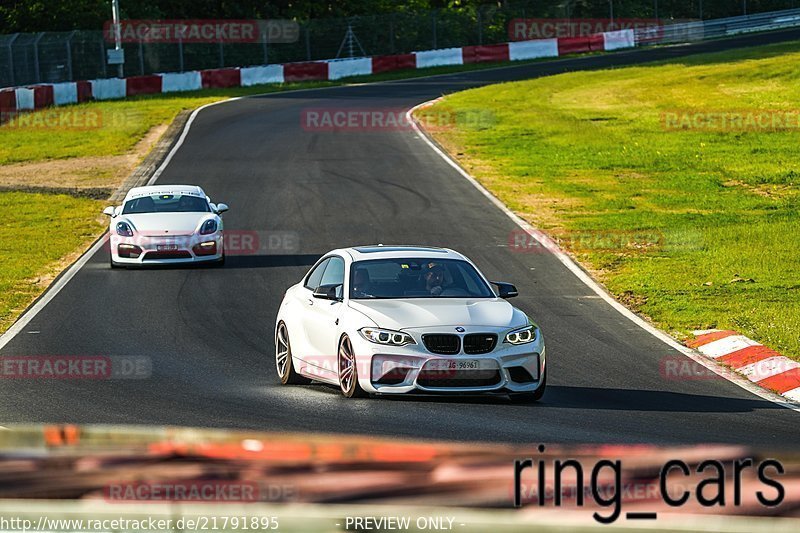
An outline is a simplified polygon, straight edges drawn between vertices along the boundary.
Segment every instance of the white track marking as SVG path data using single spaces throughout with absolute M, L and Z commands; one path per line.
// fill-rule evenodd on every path
M 723 330 L 715 329 L 707 329 L 705 330 L 694 330 L 693 333 L 696 337 L 707 334 L 712 333 L 714 333 Z
M 760 346 L 761 344 L 742 335 L 732 335 L 716 340 L 698 347 L 698 351 L 707 356 L 715 359 L 729 354 L 735 351 L 753 346 Z
M 678 342 L 667 334 L 646 321 L 628 309 L 613 298 L 547 236 L 527 223 L 512 211 L 434 143 L 413 119 L 413 113 L 418 109 L 432 105 L 442 98 L 438 98 L 415 106 L 407 112 L 407 119 L 416 133 L 429 147 L 520 227 L 528 233 L 543 246 L 552 251 L 555 257 L 581 281 L 607 303 L 626 318 L 672 348 L 680 352 L 699 364 L 751 393 L 776 404 L 800 413 L 800 406 L 789 402 L 783 397 L 760 387 L 727 368 L 720 365 Z
M 800 403 L 800 387 L 795 388 L 783 393 L 783 396 Z
M 736 370 L 752 381 L 757 382 L 795 369 L 800 368 L 800 364 L 783 356 L 774 356 L 743 366 Z
M 27 311 L 0 337 L 0 349 L 2 349 L 8 342 L 28 325 L 31 321 L 60 291 L 89 260 L 104 244 L 108 238 L 107 232 L 97 240 L 93 246 L 65 271 Z

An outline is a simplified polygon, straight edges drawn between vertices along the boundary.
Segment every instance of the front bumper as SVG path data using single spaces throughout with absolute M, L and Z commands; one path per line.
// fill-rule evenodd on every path
M 422 343 L 400 347 L 378 345 L 365 340 L 358 335 L 356 339 L 351 336 L 357 356 L 359 381 L 362 388 L 369 393 L 382 394 L 430 393 L 437 394 L 514 393 L 537 391 L 543 380 L 546 362 L 544 341 L 540 334 L 535 341 L 524 345 L 514 346 L 500 342 L 490 353 L 476 355 L 461 353 L 453 355 L 441 355 L 430 353 Z
M 215 261 L 220 260 L 224 254 L 223 235 L 221 231 L 207 235 L 201 235 L 197 234 L 165 237 L 161 236 L 147 236 L 135 235 L 131 237 L 123 237 L 112 231 L 109 240 L 111 259 L 115 264 L 126 265 L 150 265 L 192 263 Z

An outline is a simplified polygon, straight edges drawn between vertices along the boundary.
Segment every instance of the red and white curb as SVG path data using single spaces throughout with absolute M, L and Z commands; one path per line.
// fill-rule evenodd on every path
M 756 384 L 796 402 L 800 402 L 800 364 L 761 344 L 731 330 L 699 330 L 694 332 L 695 338 L 686 342 L 688 346 L 719 363 L 726 365 Z
M 545 39 L 412 52 L 404 54 L 268 65 L 261 66 L 226 68 L 176 73 L 164 73 L 118 78 L 36 85 L 21 87 L 0 89 L 0 113 L 15 113 L 96 100 L 122 99 L 131 96 L 235 87 L 244 87 L 262 84 L 310 81 L 330 81 L 352 76 L 369 75 L 405 69 L 420 69 L 441 66 L 489 62 L 502 62 L 554 57 L 598 51 L 612 51 L 635 46 L 633 30 L 628 29 L 582 37 Z

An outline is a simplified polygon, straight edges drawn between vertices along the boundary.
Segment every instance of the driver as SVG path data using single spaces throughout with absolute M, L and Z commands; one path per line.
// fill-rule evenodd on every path
M 431 262 L 426 265 L 426 270 L 423 275 L 423 278 L 425 282 L 425 290 L 427 291 L 432 295 L 437 296 L 441 294 L 443 290 L 445 281 L 445 274 L 444 267 L 440 264 Z
M 352 291 L 355 298 L 362 298 L 371 296 L 369 292 L 371 283 L 368 271 L 363 268 L 359 268 L 354 271 L 353 280 L 353 284 Z

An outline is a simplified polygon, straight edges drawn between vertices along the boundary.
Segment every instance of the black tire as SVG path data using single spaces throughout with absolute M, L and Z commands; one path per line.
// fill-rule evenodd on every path
M 345 334 L 340 340 L 337 352 L 337 365 L 339 377 L 340 390 L 345 398 L 357 398 L 366 397 L 367 393 L 361 388 L 358 382 L 358 377 L 357 366 L 355 356 L 350 339 Z
M 278 326 L 275 339 L 276 361 L 276 369 L 282 385 L 298 385 L 311 383 L 311 380 L 297 373 L 294 368 L 291 353 L 291 348 L 287 328 L 282 321 Z
M 509 397 L 512 402 L 522 404 L 538 402 L 544 396 L 546 389 L 546 384 L 547 376 L 546 371 L 543 375 L 541 384 L 534 392 L 518 393 L 509 393 Z

